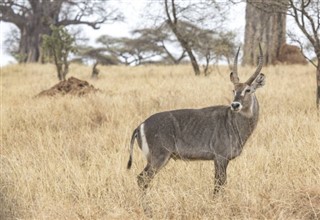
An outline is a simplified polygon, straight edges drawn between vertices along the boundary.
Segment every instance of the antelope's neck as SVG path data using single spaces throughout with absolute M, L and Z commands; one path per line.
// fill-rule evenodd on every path
M 258 101 L 254 95 L 252 97 L 252 101 L 251 105 L 242 111 L 237 114 L 237 113 L 234 115 L 235 119 L 235 128 L 236 128 L 240 138 L 239 142 L 242 147 L 256 127 L 258 121 L 259 115 L 259 105 Z
M 251 99 L 251 101 L 248 107 L 242 109 L 241 112 L 239 112 L 240 115 L 249 119 L 253 119 L 258 118 L 259 114 L 259 104 L 257 99 L 255 95 L 256 94 L 252 94 Z

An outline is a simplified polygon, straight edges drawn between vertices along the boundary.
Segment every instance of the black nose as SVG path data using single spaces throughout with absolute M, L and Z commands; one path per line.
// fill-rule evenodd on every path
M 238 109 L 240 107 L 240 103 L 234 102 L 236 103 L 232 103 L 231 106 L 233 109 Z

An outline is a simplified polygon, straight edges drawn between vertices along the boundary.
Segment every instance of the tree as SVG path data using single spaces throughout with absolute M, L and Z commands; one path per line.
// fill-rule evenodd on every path
M 82 63 L 91 64 L 93 63 L 92 67 L 92 71 L 91 78 L 94 79 L 98 79 L 99 72 L 100 72 L 98 68 L 96 67 L 99 65 L 117 65 L 121 63 L 121 62 L 117 57 L 112 54 L 105 54 L 106 50 L 105 48 L 98 48 L 90 46 L 80 46 L 78 45 L 76 49 L 77 49 L 76 54 L 75 52 L 76 57 L 71 60 L 71 62 L 76 63 Z
M 50 25 L 60 26 L 77 25 L 87 25 L 95 29 L 99 29 L 100 25 L 108 21 L 110 22 L 122 19 L 122 17 L 117 10 L 107 6 L 108 1 L 88 1 L 66 0 L 56 0 L 52 1 L 46 0 L 27 0 L 23 1 L 9 0 L 0 0 L 0 20 L 3 21 L 12 23 L 16 25 L 20 31 L 19 46 L 18 54 L 14 57 L 20 57 L 19 62 L 36 62 L 41 60 L 41 52 L 40 47 L 42 39 L 41 36 L 45 34 L 50 35 L 51 34 Z
M 312 49 L 315 55 L 316 62 L 309 58 L 304 54 L 307 59 L 316 69 L 316 83 L 317 87 L 316 92 L 316 105 L 319 110 L 320 108 L 320 0 L 303 0 L 299 1 L 293 0 L 287 0 L 277 1 L 271 0 L 265 1 L 259 0 L 255 0 L 255 4 L 262 9 L 265 5 L 269 12 L 272 11 L 278 13 L 289 16 L 293 18 L 298 28 L 304 36 L 304 39 L 301 39 L 296 36 L 291 36 L 293 41 L 299 43 L 302 53 L 307 46 Z
M 310 59 L 309 60 L 316 68 L 316 82 L 317 86 L 316 95 L 316 104 L 318 109 L 320 109 L 320 0 L 307 0 L 298 2 L 293 0 L 289 0 L 289 7 L 288 14 L 293 17 L 298 27 L 311 45 L 316 56 L 317 64 Z M 299 41 L 302 49 L 303 49 L 303 44 Z
M 101 44 L 105 52 L 113 56 L 118 57 L 118 60 L 122 61 L 123 64 L 128 65 L 138 65 L 142 64 L 146 61 L 162 54 L 162 49 L 153 44 L 155 43 L 143 37 L 130 38 L 126 37 L 120 37 L 120 38 L 104 35 L 97 39 L 97 42 Z
M 230 58 L 233 57 L 236 48 L 235 41 L 235 34 L 232 32 L 217 32 L 209 30 L 203 29 L 198 29 L 197 32 L 194 32 L 194 38 L 192 43 L 194 50 L 200 59 L 204 61 L 203 70 L 204 75 L 209 75 L 210 71 L 209 70 L 209 66 L 212 61 L 216 63 L 223 58 L 225 58 L 231 68 Z
M 171 32 L 168 32 L 168 25 L 165 23 L 159 27 L 138 29 L 133 31 L 133 38 L 122 37 L 120 38 L 104 35 L 98 38 L 97 42 L 102 45 L 98 52 L 106 54 L 110 56 L 118 57 L 118 60 L 122 60 L 123 64 L 128 65 L 138 65 L 147 63 L 178 64 L 186 55 L 186 50 L 181 49 L 181 54 L 177 56 L 169 51 L 169 44 L 178 44 L 177 40 L 173 37 Z M 228 60 L 234 54 L 235 46 L 234 40 L 236 36 L 230 32 L 217 32 L 210 30 L 200 28 L 187 22 L 180 22 L 183 27 L 179 27 L 181 35 L 188 39 L 188 44 L 199 60 L 205 61 L 204 74 L 208 75 L 208 66 L 213 60 L 218 61 L 223 57 Z
M 149 9 L 150 13 L 145 20 L 150 23 L 151 22 L 150 26 L 160 25 L 167 26 L 170 31 L 169 34 L 174 36 L 175 40 L 186 54 L 191 62 L 195 75 L 200 75 L 199 58 L 198 54 L 196 54 L 194 41 L 196 41 L 192 31 L 200 29 L 220 30 L 226 17 L 226 13 L 223 12 L 225 4 L 217 4 L 216 1 L 185 1 L 163 0 L 159 2 L 152 2 L 152 8 Z M 157 3 L 158 3 L 158 8 L 162 7 L 164 11 L 158 10 L 151 10 L 155 8 Z
M 178 23 L 177 11 L 177 7 L 174 0 L 171 0 L 171 8 L 169 8 L 168 1 L 169 0 L 165 0 L 165 10 L 167 17 L 167 22 L 172 31 L 181 45 L 181 47 L 185 49 L 190 59 L 195 75 L 200 75 L 200 69 L 198 63 L 192 50 L 191 46 L 188 42 L 187 38 L 181 33 L 181 29 L 179 29 L 179 24 L 181 24 L 181 22 Z
M 255 50 L 259 47 L 259 43 L 263 43 L 264 47 L 265 64 L 275 64 L 279 59 L 280 49 L 282 45 L 286 43 L 286 15 L 285 17 L 286 8 L 281 7 L 274 10 L 270 6 L 270 4 L 283 1 L 284 0 L 272 0 L 264 1 L 248 0 L 246 6 L 246 20 L 243 55 L 243 64 L 252 65 L 256 65 L 258 57 L 256 56 Z
M 179 2 L 179 4 L 176 3 L 175 0 L 164 0 L 165 6 L 165 18 L 166 22 L 177 39 L 181 46 L 187 53 L 192 65 L 195 75 L 200 75 L 199 63 L 194 52 L 194 48 L 192 42 L 194 40 L 193 31 L 199 29 L 195 24 L 199 24 L 207 22 L 214 23 L 221 24 L 225 17 L 221 10 L 215 2 L 215 1 L 185 2 Z
M 139 36 L 139 38 L 142 38 L 147 42 L 151 43 L 156 51 L 160 52 L 159 54 L 162 58 L 162 62 L 164 63 L 175 64 L 179 64 L 186 56 L 186 52 L 182 47 L 182 50 L 178 52 L 180 54 L 176 55 L 172 52 L 171 52 L 169 47 L 175 44 L 176 40 L 170 33 L 169 26 L 165 23 L 161 24 L 161 25 L 149 28 L 135 29 L 132 33 Z M 178 51 L 178 49 L 176 46 L 174 51 Z
M 98 60 L 97 62 L 95 62 L 92 69 L 92 73 L 91 78 L 93 79 L 97 79 L 98 77 L 99 72 L 100 72 L 98 68 L 97 70 L 97 65 L 99 64 Z
M 88 61 L 92 61 L 92 59 L 95 63 L 102 65 L 116 65 L 121 64 L 121 60 L 117 59 L 119 58 L 113 54 L 106 54 L 106 53 L 108 50 L 106 48 L 102 47 L 82 46 L 79 46 L 78 45 L 76 54 L 78 57 L 73 59 L 72 61 L 75 62 L 86 63 L 87 59 Z
M 99 47 L 95 47 L 79 46 L 78 53 L 79 57 L 74 60 L 79 61 L 80 58 L 82 63 L 86 59 L 94 60 L 102 65 L 116 65 L 120 64 L 129 65 L 138 65 L 148 63 L 152 63 L 173 64 L 171 63 L 178 64 L 185 56 L 184 50 L 181 55 L 178 57 L 171 53 L 167 47 L 168 40 L 170 44 L 174 43 L 169 34 L 161 28 L 151 28 L 137 29 L 132 31 L 133 37 L 114 37 L 107 35 L 100 36 L 96 41 L 99 45 Z
M 50 30 L 51 28 L 52 34 L 50 35 L 43 35 L 43 44 L 42 46 L 44 51 L 47 52 L 48 56 L 53 57 L 54 62 L 57 70 L 59 80 L 66 80 L 66 76 L 68 72 L 69 68 L 69 64 L 68 57 L 70 52 L 74 52 L 75 51 L 74 42 L 74 38 L 70 36 L 70 34 L 62 27 L 64 26 L 56 27 L 52 25 L 51 24 Z

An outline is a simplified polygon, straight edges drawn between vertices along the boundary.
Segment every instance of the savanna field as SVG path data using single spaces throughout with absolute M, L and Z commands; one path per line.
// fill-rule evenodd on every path
M 132 132 L 145 118 L 156 112 L 182 108 L 200 108 L 213 105 L 230 104 L 232 97 L 232 84 L 229 80 L 229 70 L 222 66 L 208 77 L 195 77 L 190 66 L 100 67 L 100 77 L 97 81 L 90 78 L 91 67 L 71 65 L 68 77 L 73 76 L 87 81 L 101 92 L 81 97 L 74 96 L 34 97 L 42 91 L 49 88 L 58 82 L 53 65 L 11 65 L 1 69 L 1 117 L 0 180 L 0 219 L 148 219 L 144 214 L 140 199 L 140 191 L 136 182 L 136 177 L 145 166 L 146 161 L 136 142 L 134 149 L 132 170 L 126 170 L 129 153 L 129 144 Z M 256 92 L 260 105 L 260 120 L 256 129 L 239 157 L 231 161 L 228 167 L 228 182 L 221 194 L 213 198 L 213 182 L 214 172 L 213 161 L 170 161 L 154 179 L 145 198 L 153 209 L 153 219 L 320 219 L 320 118 L 315 106 L 315 69 L 311 66 L 275 66 L 262 68 L 266 78 L 266 85 Z M 255 67 L 239 67 L 239 76 L 243 82 L 254 72 Z

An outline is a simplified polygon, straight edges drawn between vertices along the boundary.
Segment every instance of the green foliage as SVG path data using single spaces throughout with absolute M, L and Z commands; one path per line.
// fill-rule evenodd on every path
M 66 29 L 62 26 L 56 27 L 58 26 L 51 25 L 50 28 L 52 32 L 51 35 L 44 35 L 43 38 L 42 48 L 47 60 L 51 60 L 53 59 L 57 69 L 58 75 L 59 80 L 64 80 L 67 78 L 65 78 L 68 72 L 69 63 L 68 58 L 70 52 L 75 52 L 76 50 L 74 45 L 75 39 L 68 33 Z

